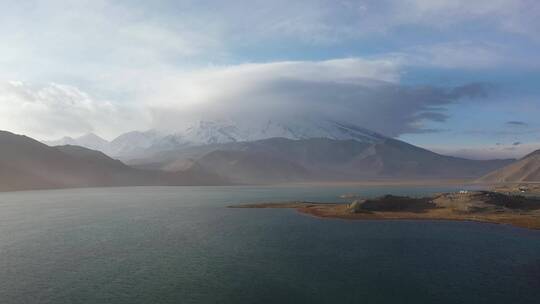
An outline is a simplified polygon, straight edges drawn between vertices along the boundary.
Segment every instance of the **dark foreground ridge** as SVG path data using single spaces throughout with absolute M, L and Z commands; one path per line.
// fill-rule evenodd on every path
M 100 152 L 77 146 L 64 146 L 50 147 L 31 138 L 0 130 L 0 191 L 34 190 L 41 189 L 76 188 L 88 187 L 153 186 L 204 185 L 219 185 L 230 184 L 227 180 L 196 166 L 181 171 L 169 172 L 154 170 L 145 170 L 133 168 Z
M 518 195 L 511 195 L 488 191 L 459 191 L 461 192 L 436 194 L 430 197 L 415 198 L 411 197 L 387 195 L 373 199 L 357 200 L 350 203 L 287 202 L 265 203 L 229 206 L 233 208 L 291 208 L 303 213 L 322 218 L 333 218 L 367 220 L 402 219 L 425 220 L 449 220 L 472 221 L 506 224 L 533 229 L 540 229 L 540 199 Z

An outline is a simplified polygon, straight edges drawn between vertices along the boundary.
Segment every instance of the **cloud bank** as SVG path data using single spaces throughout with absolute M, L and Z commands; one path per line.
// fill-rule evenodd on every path
M 38 86 L 20 82 L 11 81 L 0 83 L 0 129 L 31 136 L 41 139 L 54 139 L 68 135 L 73 136 L 91 132 L 95 132 L 104 136 L 113 136 L 120 132 L 139 127 L 138 121 L 144 123 L 144 112 L 137 109 L 135 105 L 123 107 L 109 101 L 92 99 L 88 94 L 72 86 L 56 84 L 50 84 Z
M 353 49 L 353 55 L 365 48 L 354 47 L 359 44 L 367 49 L 380 44 L 383 48 L 376 53 L 397 53 L 399 58 L 414 64 L 454 67 L 489 67 L 507 63 L 511 50 L 507 50 L 509 36 L 517 45 L 532 51 L 520 54 L 524 62 L 536 62 L 537 54 L 534 48 L 540 37 L 537 30 L 540 26 L 540 2 L 532 0 L 440 0 L 436 1 L 416 0 L 376 0 L 354 1 L 342 0 L 256 1 L 161 1 L 157 2 L 111 1 L 104 0 L 82 1 L 33 0 L 3 3 L 0 12 L 0 65 L 0 80 L 21 79 L 28 81 L 68 83 L 102 91 L 129 91 L 141 83 L 110 84 L 116 80 L 167 68 L 172 66 L 184 69 L 199 64 L 260 60 L 259 56 L 250 57 L 259 51 L 268 49 L 269 55 L 284 58 L 289 49 L 311 52 L 314 48 L 334 46 L 336 54 L 326 58 L 352 56 L 343 50 Z M 388 41 L 395 41 L 393 49 L 384 51 Z M 280 46 L 288 46 L 284 51 Z
M 74 87 L 55 84 L 36 86 L 9 81 L 0 86 L 0 115 L 7 118 L 0 123 L 1 128 L 44 138 L 49 138 L 93 132 L 110 137 L 126 131 L 153 128 L 169 131 L 178 130 L 198 120 L 228 120 L 238 122 L 256 122 L 268 119 L 283 120 L 306 117 L 350 122 L 389 136 L 398 136 L 405 133 L 426 132 L 433 130 L 424 128 L 425 121 L 441 122 L 446 120 L 445 106 L 452 103 L 484 97 L 487 92 L 486 85 L 474 84 L 450 88 L 426 86 L 404 86 L 399 83 L 400 71 L 399 67 L 388 61 L 348 58 L 328 61 L 294 61 L 238 65 L 208 68 L 187 73 L 171 74 L 147 83 L 148 87 L 137 94 L 138 99 L 124 105 L 96 99 Z
M 192 119 L 223 119 L 232 121 L 278 119 L 283 118 L 292 119 L 296 116 L 306 116 L 350 122 L 389 136 L 397 136 L 405 133 L 430 131 L 424 128 L 424 122 L 429 121 L 443 122 L 446 118 L 444 106 L 455 102 L 485 97 L 488 88 L 482 84 L 472 84 L 451 88 L 444 88 L 428 86 L 404 86 L 399 83 L 399 67 L 388 61 L 371 61 L 350 58 L 337 60 L 314 62 L 283 62 L 210 68 L 193 74 L 174 77 L 163 82 L 165 86 L 160 88 L 148 106 L 154 116 L 154 127 L 158 128 L 173 129 Z

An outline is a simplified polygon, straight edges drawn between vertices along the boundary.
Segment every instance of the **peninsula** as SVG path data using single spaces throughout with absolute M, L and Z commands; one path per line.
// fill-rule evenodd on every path
M 418 198 L 412 197 L 387 195 L 377 198 L 357 199 L 349 203 L 326 203 L 297 201 L 293 202 L 276 202 L 249 204 L 230 206 L 232 208 L 286 208 L 295 209 L 301 213 L 315 216 L 321 218 L 335 218 L 355 220 L 396 220 L 400 219 L 417 220 L 446 220 L 473 221 L 506 224 L 532 229 L 540 229 L 540 198 L 512 195 L 489 191 L 461 191 L 459 192 L 437 194 L 429 197 L 422 197 Z

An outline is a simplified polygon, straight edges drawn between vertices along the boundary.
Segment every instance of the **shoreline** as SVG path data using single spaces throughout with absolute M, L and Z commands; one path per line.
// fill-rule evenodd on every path
M 446 193 L 427 198 L 415 198 L 387 196 L 370 200 L 370 210 L 366 207 L 362 209 L 361 205 L 342 203 L 296 202 L 275 202 L 227 206 L 231 208 L 246 208 L 265 209 L 269 208 L 286 209 L 293 209 L 299 213 L 322 219 L 365 220 L 425 220 L 466 221 L 484 223 L 512 225 L 518 227 L 536 230 L 540 230 L 540 201 L 533 201 L 527 198 L 522 199 L 532 201 L 535 205 L 525 207 L 529 209 L 520 209 L 512 207 L 490 206 L 482 206 L 478 200 L 478 192 L 472 192 L 471 196 L 454 193 Z M 404 199 L 416 205 L 411 207 L 403 207 Z M 423 203 L 431 204 L 421 207 L 417 207 L 421 199 Z M 397 206 L 403 209 L 389 210 L 388 205 L 391 209 Z M 505 200 L 509 196 L 502 196 L 501 199 Z M 492 193 L 486 191 L 481 194 Z M 380 204 L 373 206 L 373 202 Z
M 516 228 L 526 229 L 531 230 L 540 230 L 536 225 L 526 226 L 515 224 L 508 222 L 494 221 L 476 218 L 447 218 L 439 217 L 441 218 L 405 217 L 364 217 L 366 218 L 358 217 L 322 216 L 315 214 L 298 210 L 293 210 L 304 216 L 307 216 L 322 220 L 329 219 L 335 219 L 349 221 L 415 221 L 450 222 L 467 222 L 479 224 L 484 224 L 503 225 L 510 226 Z
M 288 186 L 292 187 L 301 186 L 351 186 L 465 186 L 488 186 L 491 184 L 481 183 L 475 183 L 474 181 L 465 179 L 444 179 L 436 180 L 438 179 L 424 180 L 421 179 L 417 180 L 410 180 L 382 179 L 380 180 L 370 180 L 348 181 L 318 181 L 296 182 L 269 184 L 269 186 Z

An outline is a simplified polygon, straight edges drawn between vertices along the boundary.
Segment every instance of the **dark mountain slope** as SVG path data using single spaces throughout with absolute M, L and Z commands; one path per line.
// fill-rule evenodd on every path
M 149 171 L 132 168 L 117 160 L 112 159 L 100 152 L 76 146 L 70 146 L 50 147 L 28 137 L 17 135 L 0 130 L 0 191 L 34 189 L 111 186 L 158 185 L 224 184 L 224 179 L 194 167 L 182 172 L 169 172 Z
M 480 182 L 540 182 L 540 149 L 533 152 L 514 163 L 494 171 L 486 175 L 479 179 Z
M 289 181 L 294 180 L 317 181 L 346 181 L 368 179 L 423 179 L 476 178 L 512 162 L 512 160 L 477 161 L 441 155 L 394 139 L 387 139 L 374 143 L 359 142 L 354 140 L 336 140 L 320 138 L 293 140 L 281 138 L 274 138 L 265 140 L 194 147 L 171 151 L 161 152 L 147 159 L 141 159 L 131 162 L 137 166 L 175 171 L 189 164 L 196 163 L 209 170 L 215 170 L 220 174 L 245 183 L 257 181 Z

